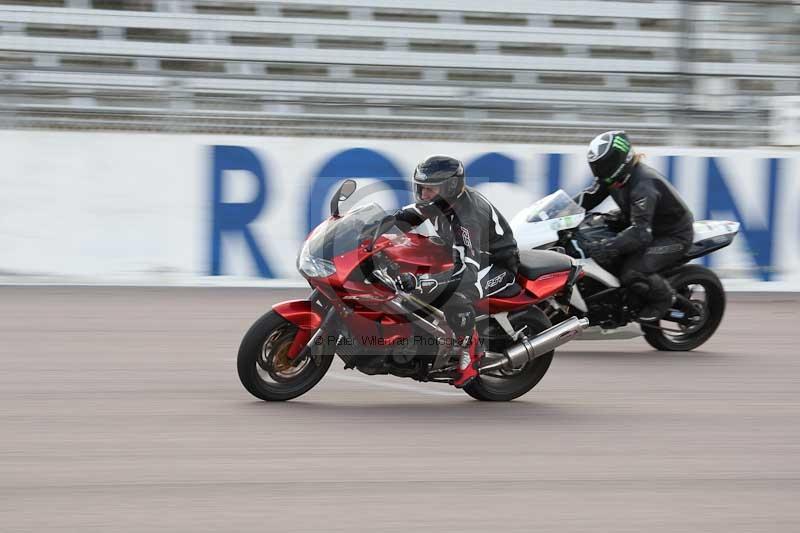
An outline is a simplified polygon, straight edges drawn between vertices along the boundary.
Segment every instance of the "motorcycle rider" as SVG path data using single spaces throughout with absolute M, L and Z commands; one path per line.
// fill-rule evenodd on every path
M 452 247 L 454 270 L 439 274 L 425 274 L 418 277 L 406 272 L 397 276 L 397 284 L 403 291 L 439 295 L 433 303 L 441 308 L 459 343 L 459 364 L 453 382 L 456 387 L 463 387 L 478 375 L 477 364 L 482 354 L 475 331 L 475 318 L 474 301 L 501 292 L 515 284 L 519 258 L 517 245 L 507 221 L 493 205 L 475 189 L 466 186 L 464 167 L 460 160 L 444 155 L 433 155 L 424 159 L 416 166 L 413 178 L 415 202 L 394 214 L 398 226 L 405 231 L 429 221 L 443 240 Z
M 680 261 L 691 246 L 693 239 L 693 215 L 676 190 L 657 171 L 641 162 L 642 155 L 635 152 L 625 131 L 608 131 L 597 136 L 590 142 L 588 153 L 588 163 L 596 179 L 592 186 L 578 194 L 573 200 L 588 211 L 598 205 L 610 195 L 620 208 L 621 222 L 625 229 L 612 238 L 588 244 L 584 250 L 587 256 L 605 259 L 622 258 L 620 280 L 626 288 L 641 298 L 645 304 L 638 316 L 639 322 L 658 322 L 674 301 L 674 292 L 669 283 L 657 273 Z

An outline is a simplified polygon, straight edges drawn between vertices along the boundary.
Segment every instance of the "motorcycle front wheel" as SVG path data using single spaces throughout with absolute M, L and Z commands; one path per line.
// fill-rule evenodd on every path
M 298 397 L 307 392 L 319 382 L 328 370 L 334 357 L 333 353 L 325 354 L 321 348 L 315 348 L 310 354 L 299 361 L 293 361 L 288 358 L 287 353 L 298 331 L 298 327 L 289 322 L 275 312 L 270 311 L 257 320 L 246 333 L 240 345 L 237 361 L 238 374 L 243 387 L 254 396 L 265 401 L 285 401 Z

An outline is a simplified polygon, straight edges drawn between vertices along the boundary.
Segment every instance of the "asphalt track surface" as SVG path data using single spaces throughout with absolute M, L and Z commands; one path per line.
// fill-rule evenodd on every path
M 304 292 L 252 289 L 186 289 L 3 287 L 0 298 L 0 531 L 164 532 L 249 531 L 478 531 L 731 532 L 800 531 L 800 335 L 798 294 L 731 295 L 726 319 L 716 337 L 695 353 L 659 353 L 640 340 L 572 343 L 561 349 L 543 382 L 523 399 L 507 404 L 480 403 L 445 385 L 421 384 L 390 377 L 372 378 L 344 370 L 338 359 L 320 385 L 299 400 L 274 405 L 251 398 L 238 382 L 234 361 L 242 333 L 273 302 L 298 296 Z

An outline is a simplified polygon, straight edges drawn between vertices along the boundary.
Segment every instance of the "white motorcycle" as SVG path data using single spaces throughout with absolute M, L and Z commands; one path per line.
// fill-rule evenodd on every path
M 713 271 L 700 265 L 686 263 L 730 245 L 739 230 L 738 222 L 705 220 L 694 223 L 694 242 L 683 261 L 660 273 L 667 279 L 677 293 L 672 307 L 657 324 L 640 324 L 635 322 L 635 317 L 643 302 L 623 287 L 614 272 L 618 264 L 600 263 L 584 254 L 582 244 L 616 234 L 609 228 L 608 214 L 586 213 L 563 189 L 543 198 L 517 214 L 510 223 L 519 246 L 522 259 L 534 249 L 537 262 L 553 262 L 542 267 L 551 268 L 560 265 L 565 269 L 574 263 L 582 266 L 583 276 L 574 285 L 571 293 L 558 300 L 548 300 L 544 310 L 553 324 L 572 317 L 589 318 L 590 326 L 575 340 L 622 339 L 643 336 L 651 346 L 659 350 L 686 351 L 699 347 L 712 336 L 721 322 L 725 308 L 725 293 L 720 281 Z M 545 255 L 539 250 L 549 250 L 553 252 Z

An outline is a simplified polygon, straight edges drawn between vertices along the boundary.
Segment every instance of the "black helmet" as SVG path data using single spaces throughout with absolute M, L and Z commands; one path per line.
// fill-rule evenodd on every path
M 591 141 L 587 157 L 592 172 L 603 184 L 609 187 L 624 185 L 630 174 L 633 165 L 634 153 L 630 141 L 624 131 L 609 131 L 599 135 Z
M 441 155 L 433 155 L 426 158 L 416 166 L 413 177 L 415 201 L 418 207 L 427 206 L 433 204 L 442 209 L 446 208 L 463 192 L 465 184 L 465 176 L 463 164 L 458 160 L 452 157 Z M 431 187 L 440 186 L 439 194 L 431 200 L 423 200 L 421 195 L 422 187 Z

